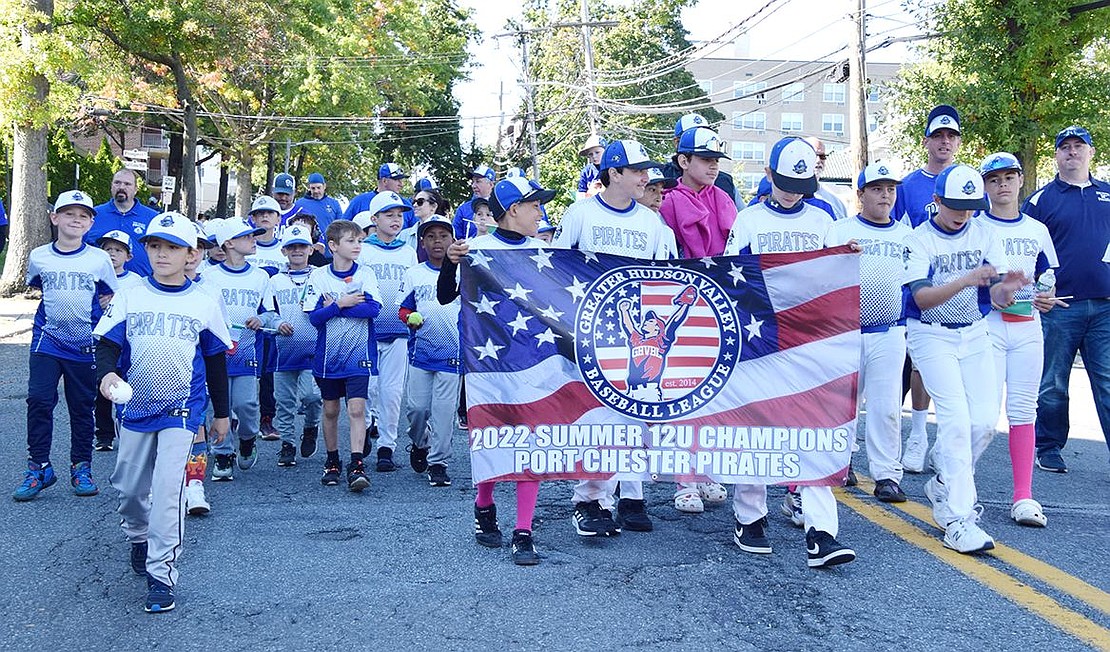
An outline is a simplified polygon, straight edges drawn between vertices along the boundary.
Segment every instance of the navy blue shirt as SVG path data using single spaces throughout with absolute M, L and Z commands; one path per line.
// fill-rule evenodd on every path
M 137 240 L 145 234 L 149 221 L 158 215 L 157 211 L 137 201 L 133 205 L 126 213 L 120 213 L 114 202 L 110 201 L 95 207 L 96 215 L 92 227 L 83 239 L 86 243 L 95 246 L 97 239 L 109 231 L 118 230 L 125 232 L 132 238 L 132 259 L 125 264 L 125 268 L 142 276 L 150 276 L 152 270 L 145 249 Z
M 1092 177 L 1090 186 L 1082 187 L 1076 186 L 1057 178 L 1037 191 L 1027 199 L 1022 208 L 1023 213 L 1045 224 L 1055 247 L 1060 265 L 1056 272 L 1057 281 L 1056 296 L 1073 296 L 1077 299 L 1110 298 L 1110 184 Z
M 337 200 L 326 195 L 318 200 L 307 197 L 301 197 L 296 201 L 296 205 L 301 207 L 303 211 L 316 216 L 317 224 L 322 233 L 326 233 L 327 227 L 334 221 L 342 218 L 343 212 Z

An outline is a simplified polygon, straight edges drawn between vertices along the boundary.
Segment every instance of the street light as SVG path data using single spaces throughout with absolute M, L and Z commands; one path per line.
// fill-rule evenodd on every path
M 289 173 L 290 155 L 292 147 L 295 147 L 305 145 L 316 145 L 323 144 L 322 142 L 316 139 L 291 143 L 287 137 L 286 145 L 284 172 L 287 174 Z

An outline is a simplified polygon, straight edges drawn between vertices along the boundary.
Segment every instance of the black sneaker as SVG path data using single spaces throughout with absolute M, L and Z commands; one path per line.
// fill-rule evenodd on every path
M 841 564 L 853 561 L 856 557 L 856 553 L 850 548 L 841 544 L 829 533 L 811 528 L 806 532 L 806 539 L 808 559 L 808 566 L 812 568 L 824 567 Z
M 502 545 L 502 534 L 497 524 L 496 505 L 491 505 L 484 508 L 479 508 L 476 504 L 474 509 L 475 519 L 475 536 L 476 540 L 480 545 L 491 548 L 500 548 Z
M 451 480 L 447 473 L 447 469 L 445 465 L 439 464 L 433 464 L 428 467 L 428 476 L 430 486 L 437 487 L 444 487 L 451 486 Z
M 216 454 L 212 474 L 213 481 L 230 481 L 234 479 L 233 472 L 235 457 L 233 454 Z
M 300 454 L 302 458 L 308 458 L 313 456 L 317 449 L 318 427 L 306 427 L 303 431 L 300 446 Z
M 146 562 L 148 550 L 148 543 L 144 541 L 139 543 L 132 543 L 130 553 L 130 562 L 131 568 L 136 575 L 144 576 L 146 573 Z
M 771 554 L 772 548 L 769 540 L 764 533 L 767 525 L 767 518 L 763 517 L 749 524 L 743 524 L 736 522 L 734 533 L 734 542 L 742 551 L 758 554 Z
M 239 440 L 239 449 L 238 466 L 240 470 L 250 470 L 257 462 L 259 454 L 256 445 L 255 437 Z
M 1036 466 L 1042 470 L 1054 473 L 1068 473 L 1068 468 L 1059 451 L 1045 451 L 1047 452 L 1037 455 Z
M 577 533 L 581 536 L 609 536 L 621 533 L 620 529 L 612 519 L 610 512 L 602 508 L 597 500 L 576 503 L 572 518 Z
M 844 486 L 849 487 L 854 487 L 858 485 L 858 480 L 856 475 L 850 463 L 845 480 Z
M 511 544 L 511 554 L 514 564 L 518 565 L 527 566 L 536 565 L 540 563 L 540 558 L 535 549 L 532 534 L 530 530 L 516 529 L 513 533 Z
M 291 467 L 296 466 L 296 450 L 293 444 L 288 442 L 282 442 L 281 448 L 279 454 L 277 465 L 281 467 Z
M 882 479 L 875 482 L 874 496 L 880 501 L 887 503 L 901 503 L 907 501 L 907 496 L 897 482 L 891 479 Z
M 427 472 L 428 468 L 427 458 L 429 450 L 428 448 L 421 448 L 414 446 L 409 446 L 410 459 L 410 466 L 415 473 L 420 474 Z
M 377 460 L 375 468 L 376 472 L 390 472 L 395 471 L 397 467 L 392 458 L 393 449 L 386 447 L 380 447 L 377 452 Z
M 97 440 L 94 446 L 94 450 L 98 452 L 109 452 L 114 450 L 114 440 Z
M 370 486 L 370 482 L 366 476 L 362 459 L 356 462 L 352 462 L 348 465 L 347 474 L 347 479 L 348 487 L 351 492 L 360 492 Z
M 638 532 L 647 532 L 653 530 L 653 524 L 646 512 L 646 504 L 644 500 L 640 500 L 620 498 L 617 505 L 617 521 L 623 529 Z
M 341 462 L 325 461 L 324 472 L 321 481 L 324 486 L 335 486 L 339 484 L 342 468 Z
M 373 418 L 370 426 L 366 429 L 366 435 L 368 440 L 375 440 L 379 438 L 379 430 L 376 422 L 376 418 Z
M 161 582 L 148 575 L 148 592 L 144 608 L 147 613 L 158 613 L 173 610 L 175 607 L 174 595 L 172 587 Z

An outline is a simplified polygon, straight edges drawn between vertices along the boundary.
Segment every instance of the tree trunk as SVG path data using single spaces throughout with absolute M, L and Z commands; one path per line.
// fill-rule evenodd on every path
M 167 168 L 167 175 L 180 180 L 182 176 L 182 164 L 184 147 L 184 143 L 182 135 L 177 133 L 170 134 L 170 144 Z M 170 206 L 165 208 L 165 210 L 176 210 L 180 206 L 181 192 L 181 184 L 178 183 L 173 193 Z
M 198 130 L 196 107 L 182 61 L 176 53 L 172 60 L 173 64 L 171 67 L 175 82 L 177 99 L 184 111 L 184 137 L 182 163 L 182 174 L 178 181 L 181 194 L 181 212 L 191 219 L 195 219 L 197 214 L 197 196 L 196 189 Z
M 269 194 L 273 186 L 273 182 L 275 174 L 275 149 L 273 141 L 267 144 L 267 168 L 264 192 Z
M 237 173 L 236 204 L 237 215 L 245 217 L 249 214 L 253 196 L 252 173 L 254 161 L 254 150 L 248 145 L 244 145 L 236 157 Z
M 222 219 L 228 217 L 228 213 L 227 209 L 228 201 L 229 171 L 227 165 L 221 161 L 220 170 L 220 175 L 218 191 L 217 204 L 215 214 L 217 218 Z
M 1035 139 L 1031 138 L 1023 142 L 1019 142 L 1019 147 L 1016 155 L 1019 159 L 1024 169 L 1024 177 L 1023 186 L 1021 189 L 1021 197 L 1026 198 L 1033 194 L 1040 185 L 1041 185 L 1037 178 L 1037 143 Z
M 6 261 L 0 281 L 0 296 L 10 296 L 24 291 L 30 252 L 36 247 L 48 242 L 50 238 L 50 223 L 47 217 L 50 209 L 45 192 L 46 184 L 46 158 L 48 129 L 18 125 L 14 130 L 12 198 L 12 209 L 10 217 L 10 229 Z

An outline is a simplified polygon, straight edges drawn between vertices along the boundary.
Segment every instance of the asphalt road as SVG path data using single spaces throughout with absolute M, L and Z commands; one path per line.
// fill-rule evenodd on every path
M 76 498 L 63 480 L 28 504 L 0 496 L 0 582 L 0 649 L 172 650 L 495 649 L 927 650 L 1110 649 L 1110 465 L 1089 402 L 1081 406 L 1080 431 L 1064 453 L 1072 473 L 1054 476 L 1037 470 L 1033 486 L 1050 519 L 1046 530 L 1020 528 L 1008 518 L 1010 480 L 1005 436 L 997 437 L 981 461 L 978 478 L 985 528 L 1001 545 L 995 554 L 969 558 L 942 548 L 938 530 L 918 515 L 883 505 L 859 490 L 846 493 L 840 508 L 841 540 L 857 549 L 857 562 L 825 571 L 806 567 L 804 537 L 778 511 L 781 489 L 771 489 L 771 556 L 750 556 L 733 546 L 730 507 L 709 508 L 703 515 L 681 515 L 672 508 L 670 484 L 646 487 L 656 531 L 597 541 L 579 538 L 570 524 L 569 482 L 543 484 L 534 531 L 543 562 L 533 569 L 512 566 L 507 551 L 480 548 L 472 537 L 472 500 L 464 433 L 458 432 L 451 488 L 433 488 L 409 470 L 371 475 L 372 487 L 360 495 L 319 484 L 322 455 L 286 470 L 275 466 L 278 443 L 263 442 L 260 463 L 231 483 L 208 483 L 213 513 L 188 520 L 176 611 L 152 616 L 141 610 L 146 585 L 128 569 L 128 549 L 115 516 L 116 494 L 107 484 L 115 453 L 96 453 L 93 467 L 103 491 L 93 498 Z M 5 491 L 15 490 L 25 466 L 26 345 L 0 343 L 0 418 L 9 433 L 0 442 Z M 511 486 L 496 491 L 503 531 L 511 532 L 515 503 Z M 904 486 L 914 502 L 925 504 L 922 475 L 907 475 Z M 52 449 L 58 467 L 68 459 L 68 437 L 60 437 Z M 68 432 L 64 409 L 57 410 L 56 432 Z M 865 456 L 858 452 L 854 464 L 866 472 Z

